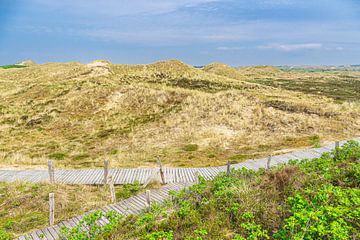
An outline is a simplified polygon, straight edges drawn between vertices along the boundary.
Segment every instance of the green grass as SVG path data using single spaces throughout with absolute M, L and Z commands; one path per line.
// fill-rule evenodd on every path
M 8 65 L 0 66 L 0 68 L 4 69 L 19 68 L 24 68 L 28 66 L 16 65 L 12 64 L 14 65 Z
M 267 171 L 263 169 L 257 172 L 245 169 L 232 171 L 229 177 L 223 173 L 210 182 L 200 178 L 200 183 L 188 189 L 175 194 L 172 199 L 163 206 L 154 205 L 150 211 L 142 213 L 138 216 L 131 216 L 124 220 L 110 216 L 111 221 L 108 228 L 93 227 L 92 232 L 92 239 L 100 239 L 104 238 L 119 239 L 169 240 L 178 239 L 234 239 L 238 240 L 251 239 L 355 239 L 360 237 L 360 145 L 353 141 L 348 143 L 333 153 L 327 153 L 316 159 L 297 161 L 293 160 L 287 165 L 278 166 Z M 69 239 L 74 239 L 75 233 L 67 232 Z M 88 219 L 96 219 L 96 214 Z

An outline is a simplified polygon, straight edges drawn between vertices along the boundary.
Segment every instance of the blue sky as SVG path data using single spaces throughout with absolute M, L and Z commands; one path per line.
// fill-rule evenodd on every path
M 27 59 L 31 59 L 39 63 L 72 61 L 89 62 L 95 59 L 106 59 L 118 63 L 147 63 L 168 59 L 179 59 L 193 65 L 204 65 L 217 60 L 235 66 L 242 65 L 279 65 L 290 64 L 295 65 L 306 64 L 313 65 L 330 64 L 334 65 L 345 64 L 360 64 L 360 0 L 354 0 L 143 0 L 0 0 L 0 64 L 8 64 Z

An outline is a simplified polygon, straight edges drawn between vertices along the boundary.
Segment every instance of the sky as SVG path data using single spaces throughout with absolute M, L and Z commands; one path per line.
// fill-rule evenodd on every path
M 60 0 L 0 0 L 0 65 L 15 63 L 27 59 L 31 59 L 38 63 L 77 61 L 87 63 L 97 59 L 105 59 L 117 63 L 141 64 L 170 59 L 178 59 L 193 65 L 204 65 L 214 62 L 222 62 L 233 66 L 256 65 L 327 65 L 360 64 L 360 0 Z

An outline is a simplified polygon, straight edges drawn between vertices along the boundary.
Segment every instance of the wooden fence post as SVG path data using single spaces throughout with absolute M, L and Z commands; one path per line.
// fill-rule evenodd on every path
M 161 180 L 163 185 L 164 183 L 165 185 L 165 180 L 164 173 L 162 168 L 162 164 L 160 158 L 161 157 L 157 157 L 157 162 L 159 166 Z
M 227 162 L 227 175 L 229 176 L 231 172 L 231 167 L 229 159 Z
M 197 184 L 199 184 L 199 177 L 200 175 L 198 171 L 197 170 L 194 174 L 195 182 Z
M 54 193 L 49 193 L 49 224 L 50 226 L 54 225 L 54 221 L 55 217 L 54 215 L 55 209 L 55 200 Z
M 146 197 L 147 208 L 150 209 L 151 203 L 151 194 L 150 190 L 146 190 L 145 199 Z
M 110 176 L 108 178 L 108 183 L 110 191 L 111 197 L 111 202 L 114 203 L 116 202 L 116 197 L 113 178 L 114 177 Z
M 54 161 L 50 160 L 48 162 L 48 167 L 49 179 L 50 183 L 54 183 L 55 181 L 54 169 L 53 162 Z
M 337 157 L 340 145 L 340 143 L 341 142 L 337 141 L 335 143 L 335 157 Z
M 109 171 L 109 162 L 108 160 L 104 160 L 104 175 L 103 184 L 107 184 L 108 177 Z
M 266 169 L 269 170 L 270 169 L 271 159 L 272 161 L 272 156 L 270 155 L 267 160 L 267 162 Z

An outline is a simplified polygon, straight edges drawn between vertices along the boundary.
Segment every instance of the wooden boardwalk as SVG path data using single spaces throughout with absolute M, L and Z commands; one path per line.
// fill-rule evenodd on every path
M 138 214 L 146 209 L 147 209 L 148 205 L 146 199 L 145 192 L 140 194 L 121 201 L 117 203 L 108 205 L 102 208 L 96 210 L 100 210 L 106 213 L 110 211 L 114 211 L 123 216 L 134 215 Z M 60 222 L 60 223 L 53 226 L 48 227 L 41 230 L 36 230 L 26 235 L 22 236 L 17 239 L 22 240 L 55 240 L 60 239 L 61 232 L 61 228 L 66 227 L 71 229 L 77 225 L 86 214 L 83 215 L 74 217 L 68 220 Z M 166 185 L 159 189 L 153 190 L 151 192 L 151 204 L 156 203 L 162 203 L 170 198 L 169 191 L 178 191 L 193 184 L 189 183 L 178 183 L 176 184 L 170 184 Z M 98 221 L 98 225 L 106 225 L 106 219 Z M 92 211 L 87 214 L 94 212 Z
M 195 172 L 197 172 L 207 180 L 211 179 L 218 174 L 226 171 L 226 166 L 222 166 L 218 167 L 196 168 L 163 168 L 165 183 L 185 183 L 194 182 L 195 178 Z M 104 169 L 62 170 L 55 170 L 55 182 L 66 184 L 81 184 L 92 185 L 103 184 L 104 176 Z M 137 168 L 127 169 L 124 168 L 120 169 L 110 169 L 109 174 L 113 179 L 116 185 L 138 182 L 141 184 L 145 183 L 149 177 L 157 173 L 160 169 L 152 168 Z M 35 183 L 49 182 L 49 174 L 47 170 L 0 170 L 0 182 L 6 182 L 23 181 Z M 306 150 L 298 151 L 272 157 L 271 165 L 275 165 L 281 163 L 285 163 L 291 159 L 296 159 L 315 158 L 321 156 L 322 153 L 332 151 L 335 147 L 335 142 L 324 147 Z M 252 160 L 232 165 L 230 167 L 236 169 L 244 167 L 250 169 L 256 170 L 260 168 L 265 168 L 267 163 L 267 158 L 262 159 Z M 340 145 L 344 144 L 347 141 L 341 141 Z M 360 143 L 360 138 L 354 139 Z

